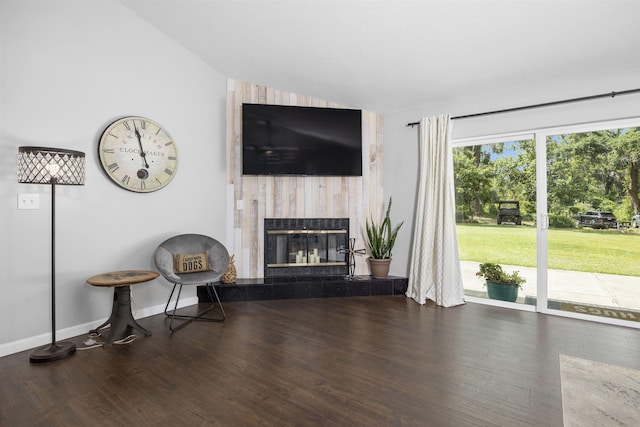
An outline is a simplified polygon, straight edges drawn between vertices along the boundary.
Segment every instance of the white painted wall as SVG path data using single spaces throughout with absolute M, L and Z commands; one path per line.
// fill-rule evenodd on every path
M 640 88 L 640 69 L 623 69 L 616 75 L 602 75 L 597 81 L 580 78 L 578 71 L 563 82 L 540 82 L 512 93 L 501 93 L 490 99 L 475 99 L 471 96 L 466 99 L 456 99 L 445 105 L 434 105 L 425 100 L 424 106 L 385 116 L 384 137 L 384 160 L 385 194 L 393 196 L 392 222 L 406 221 L 398 237 L 391 270 L 392 274 L 406 276 L 409 272 L 410 253 L 419 168 L 419 134 L 418 127 L 406 127 L 407 123 L 419 121 L 423 117 L 449 113 L 453 116 L 478 113 L 604 93 Z M 453 121 L 453 139 L 522 131 L 539 128 L 633 117 L 640 117 L 640 94 L 635 94 L 559 106 Z
M 17 183 L 16 162 L 18 145 L 52 146 L 86 152 L 86 186 L 56 188 L 56 276 L 58 340 L 84 333 L 107 317 L 111 309 L 112 289 L 95 288 L 85 283 L 86 278 L 102 272 L 126 269 L 153 269 L 152 252 L 160 242 L 174 234 L 189 232 L 209 234 L 225 242 L 225 124 L 226 78 L 114 0 L 69 1 L 61 0 L 0 0 L 0 37 L 1 44 L 0 87 L 0 356 L 50 342 L 50 186 Z M 168 129 L 178 145 L 180 160 L 177 176 L 167 187 L 152 194 L 135 194 L 113 184 L 101 170 L 96 145 L 104 127 L 114 119 L 127 115 L 141 115 L 155 120 Z M 132 287 L 135 315 L 141 317 L 156 313 L 165 303 L 171 285 L 159 279 Z M 37 193 L 40 198 L 40 210 L 17 210 L 17 193 Z M 194 288 L 185 297 L 195 299 Z

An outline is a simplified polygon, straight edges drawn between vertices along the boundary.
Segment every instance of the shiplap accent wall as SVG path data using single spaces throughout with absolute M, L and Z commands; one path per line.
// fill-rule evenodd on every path
M 350 237 L 356 238 L 356 249 L 365 247 L 363 232 L 366 218 L 371 215 L 378 221 L 384 204 L 383 189 L 383 119 L 381 115 L 362 111 L 363 149 L 363 177 L 320 177 L 242 176 L 242 102 L 254 103 L 339 108 L 354 108 L 236 80 L 229 78 L 227 86 L 227 172 L 228 179 L 227 210 L 227 244 L 230 253 L 234 253 L 239 278 L 262 278 L 264 274 L 263 256 L 264 238 L 264 218 L 350 218 Z M 356 262 L 356 274 L 370 274 L 365 256 L 359 256 Z

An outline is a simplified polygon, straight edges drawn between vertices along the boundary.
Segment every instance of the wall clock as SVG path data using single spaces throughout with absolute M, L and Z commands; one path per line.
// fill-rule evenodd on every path
M 128 116 L 112 122 L 105 130 L 100 139 L 98 150 L 102 167 L 108 176 L 118 185 L 128 190 L 136 192 L 151 192 L 161 189 L 171 182 L 177 171 L 178 159 L 177 147 L 170 135 L 163 127 L 153 120 L 137 116 Z

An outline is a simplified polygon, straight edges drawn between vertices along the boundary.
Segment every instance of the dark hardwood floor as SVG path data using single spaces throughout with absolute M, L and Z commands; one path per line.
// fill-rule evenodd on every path
M 640 369 L 640 334 L 638 330 L 474 304 L 445 309 L 429 304 L 423 307 L 402 296 L 362 297 L 259 301 L 224 303 L 228 318 L 225 323 L 194 322 L 171 336 L 163 314 L 139 320 L 140 324 L 153 331 L 152 337 L 141 337 L 132 344 L 80 351 L 68 359 L 41 365 L 29 363 L 29 351 L 0 358 L 0 426 L 66 425 L 117 426 L 180 425 L 263 426 L 562 426 L 559 353 Z M 85 336 L 72 339 L 81 347 Z

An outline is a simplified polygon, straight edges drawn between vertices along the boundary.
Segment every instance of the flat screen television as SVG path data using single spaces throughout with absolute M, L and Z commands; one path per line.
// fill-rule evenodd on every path
M 246 103 L 242 105 L 242 159 L 243 175 L 362 176 L 362 110 L 254 104 Z

